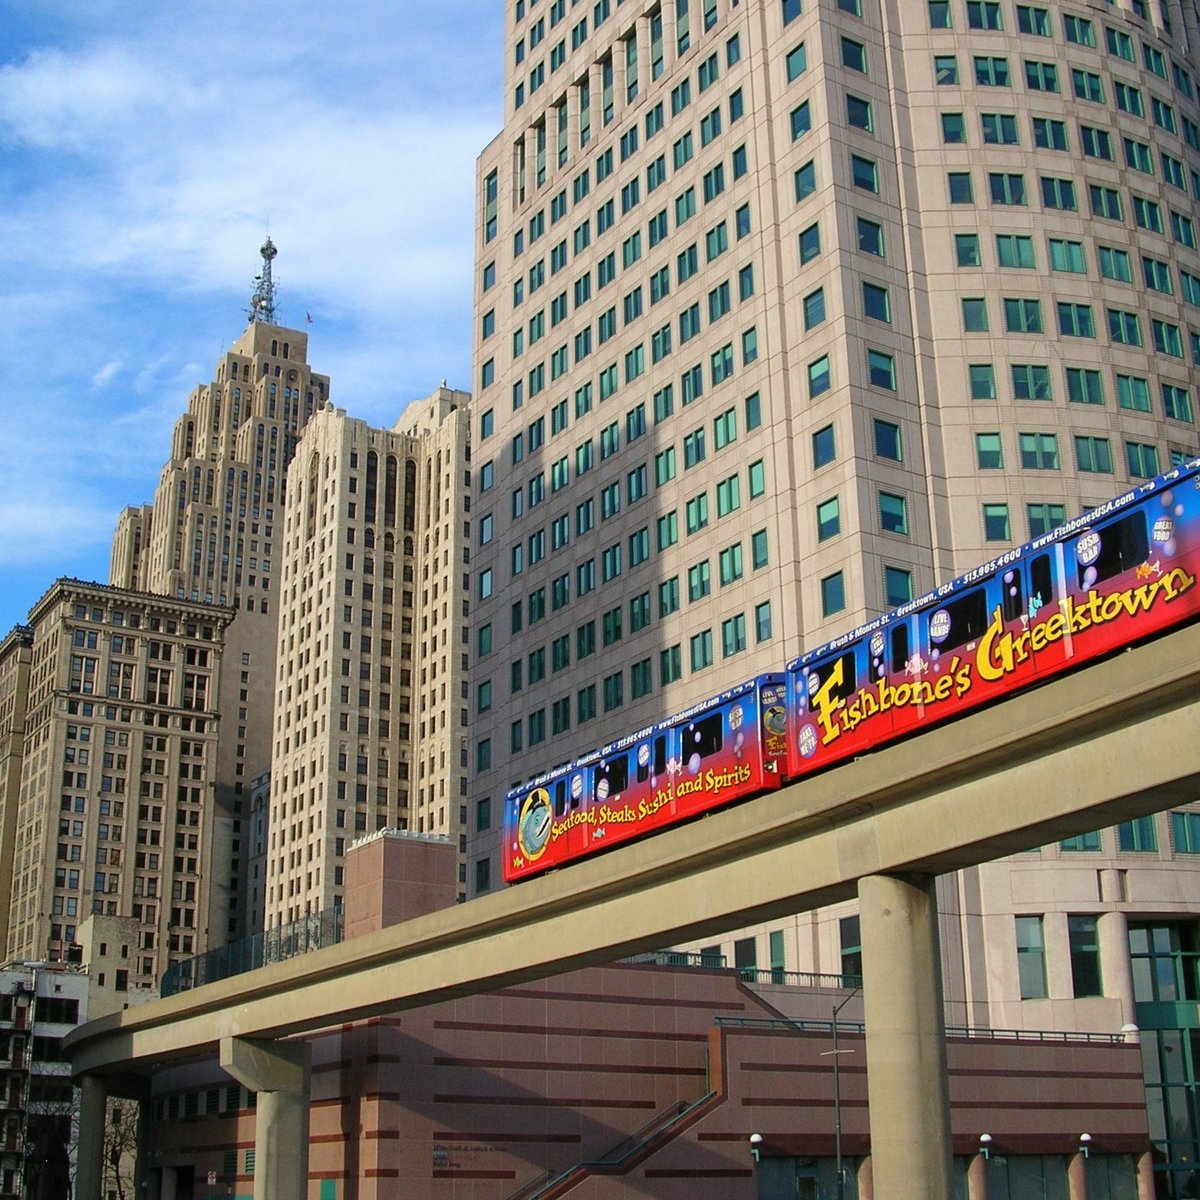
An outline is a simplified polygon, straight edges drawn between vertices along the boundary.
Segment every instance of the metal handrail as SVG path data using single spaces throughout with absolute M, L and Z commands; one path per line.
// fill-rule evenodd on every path
M 981 1027 L 951 1025 L 946 1027 L 946 1036 L 979 1040 L 1055 1043 L 1125 1044 L 1125 1034 L 1078 1031 L 1049 1031 L 994 1029 Z M 827 1019 L 823 1020 L 779 1018 L 758 1018 L 719 1016 L 713 1020 L 717 1027 L 758 1029 L 781 1032 L 832 1032 L 833 1022 Z M 838 1031 L 865 1034 L 866 1023 L 838 1019 Z
M 505 1200 L 537 1200 L 565 1182 L 574 1174 L 613 1173 L 619 1172 L 621 1166 L 661 1135 L 683 1120 L 694 1111 L 711 1100 L 717 1094 L 711 1091 L 693 1102 L 678 1101 L 667 1109 L 659 1111 L 640 1127 L 616 1144 L 600 1158 L 592 1160 L 582 1160 L 554 1174 L 548 1169 L 505 1198 Z

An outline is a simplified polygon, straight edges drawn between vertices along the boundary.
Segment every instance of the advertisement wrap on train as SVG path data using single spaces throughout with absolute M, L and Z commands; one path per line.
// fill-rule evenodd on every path
M 504 812 L 504 876 L 514 882 L 777 787 L 1014 693 L 1196 618 L 1200 604 L 1200 459 L 1193 460 L 849 633 L 788 663 L 783 670 L 756 678 L 535 778 L 508 793 Z

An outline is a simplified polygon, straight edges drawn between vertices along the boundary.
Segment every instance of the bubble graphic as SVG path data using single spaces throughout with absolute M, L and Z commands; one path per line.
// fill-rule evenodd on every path
M 1174 507 L 1174 515 L 1178 518 L 1182 518 L 1184 514 L 1185 509 L 1183 504 L 1179 504 Z
M 799 747 L 803 757 L 811 757 L 817 748 L 818 740 L 815 728 L 810 724 L 806 724 L 801 728 L 799 739 Z
M 1096 568 L 1089 566 L 1084 573 L 1082 581 L 1084 588 L 1090 588 L 1095 585 L 1098 575 Z
M 883 653 L 885 642 L 882 632 L 877 632 L 872 636 L 870 644 L 870 650 L 871 654 L 877 657 Z
M 647 744 L 643 744 L 638 749 L 637 756 L 638 764 L 643 767 L 649 764 L 650 758 L 650 748 Z
M 1100 552 L 1100 535 L 1093 531 L 1088 531 L 1079 538 L 1076 547 L 1076 556 L 1079 562 L 1086 566 L 1096 561 Z
M 701 756 L 697 753 L 693 753 L 688 760 L 688 770 L 690 774 L 694 776 L 699 773 L 701 762 Z
M 949 613 L 943 608 L 934 613 L 930 620 L 929 630 L 931 641 L 940 642 L 946 638 L 950 632 L 951 622 Z
M 1174 522 L 1168 517 L 1160 517 L 1154 522 L 1152 534 L 1153 540 L 1158 543 L 1164 543 L 1168 541 L 1172 538 L 1174 530 Z

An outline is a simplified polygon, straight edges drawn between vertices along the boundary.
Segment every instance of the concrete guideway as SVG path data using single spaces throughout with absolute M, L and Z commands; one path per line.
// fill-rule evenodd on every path
M 943 1040 L 939 971 L 930 877 L 1200 797 L 1200 626 L 1192 626 L 802 782 L 520 886 L 260 970 L 92 1022 L 71 1034 L 66 1045 L 77 1075 L 143 1074 L 168 1061 L 203 1056 L 237 1062 L 236 1040 L 267 1042 L 340 1023 L 484 991 L 810 909 L 860 893 L 867 1004 L 872 1146 L 877 1191 L 891 1200 L 949 1200 L 950 1190 L 944 1059 L 930 1049 Z M 267 1190 L 271 1167 L 261 1154 L 255 1196 L 292 1197 L 289 1190 Z M 89 1200 L 82 1161 L 79 1196 Z

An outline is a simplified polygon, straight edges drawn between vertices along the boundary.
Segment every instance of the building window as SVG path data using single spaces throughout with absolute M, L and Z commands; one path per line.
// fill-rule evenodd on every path
M 1125 445 L 1126 449 L 1128 472 L 1132 478 L 1150 478 L 1159 474 L 1158 448 L 1154 445 L 1127 441 Z
M 963 330 L 968 333 L 975 332 L 987 332 L 989 327 L 986 303 L 985 299 L 981 297 L 969 297 L 961 300 Z
M 889 607 L 897 607 L 912 600 L 913 596 L 912 573 L 907 569 L 884 565 L 884 580 L 885 604 Z
M 1098 934 L 1098 917 L 1087 915 L 1068 916 L 1068 933 L 1073 989 L 1075 998 L 1098 997 L 1103 995 Z
M 1056 435 L 1051 433 L 1031 433 L 1023 432 L 1018 435 L 1022 469 L 1058 470 L 1060 465 Z
M 818 504 L 816 509 L 818 540 L 823 541 L 840 534 L 840 505 L 839 498 L 834 496 Z
M 1016 946 L 1020 999 L 1042 999 L 1047 997 L 1047 985 L 1043 920 L 1042 916 L 1016 916 L 1015 920 Z
M 1157 852 L 1157 838 L 1153 816 L 1145 816 L 1121 823 L 1117 827 L 1118 849 L 1123 852 Z
M 1177 812 L 1170 813 L 1172 848 L 1176 854 L 1200 854 L 1200 812 Z
M 1027 505 L 1027 515 L 1030 538 L 1039 537 L 1051 531 L 1063 523 L 1066 518 L 1065 506 L 1061 504 L 1047 503 L 1032 503 Z
M 878 497 L 879 507 L 880 527 L 885 531 L 905 535 L 909 532 L 908 525 L 906 500 L 903 496 L 885 492 L 880 492 Z
M 1110 443 L 1107 438 L 1084 435 L 1078 435 L 1074 437 L 1077 467 L 1082 472 L 1112 474 L 1113 467 Z
M 1007 542 L 1011 540 L 1011 535 L 1008 505 L 1004 503 L 990 503 L 983 505 L 984 537 L 988 541 L 998 541 Z
M 829 617 L 844 610 L 846 605 L 844 575 L 840 571 L 822 579 L 820 585 L 822 612 L 823 617 Z
M 979 432 L 975 434 L 976 446 L 977 466 L 981 469 L 1003 469 L 1003 453 L 1001 436 L 999 432 Z
M 873 424 L 875 453 L 878 457 L 898 462 L 903 461 L 901 428 L 898 424 L 875 417 Z
M 475 861 L 475 893 L 482 893 L 490 890 L 491 883 L 490 858 L 482 858 Z

